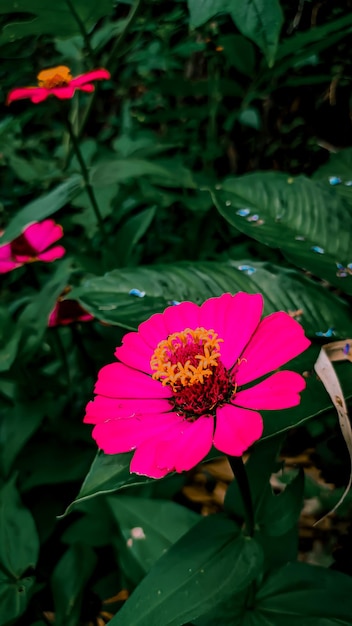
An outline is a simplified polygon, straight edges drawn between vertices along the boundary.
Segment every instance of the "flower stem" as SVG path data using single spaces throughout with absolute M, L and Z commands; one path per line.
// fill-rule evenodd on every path
M 235 457 L 228 455 L 228 460 L 235 476 L 242 499 L 244 510 L 245 524 L 247 529 L 248 535 L 252 537 L 254 533 L 254 512 L 251 492 L 247 474 L 245 466 L 241 457 Z
M 95 63 L 95 55 L 91 45 L 89 37 L 83 21 L 81 19 L 74 6 L 73 2 L 70 0 L 65 0 L 72 14 L 78 25 L 80 31 L 84 40 L 87 51 L 92 62 Z
M 85 186 L 89 199 L 100 229 L 103 239 L 106 239 L 106 234 L 104 222 L 95 196 L 94 191 L 89 178 L 89 173 L 82 154 L 80 148 L 79 143 L 72 127 L 72 125 L 67 115 L 64 115 L 65 122 L 72 144 L 73 150 L 76 156 L 80 166 L 83 178 L 85 182 Z

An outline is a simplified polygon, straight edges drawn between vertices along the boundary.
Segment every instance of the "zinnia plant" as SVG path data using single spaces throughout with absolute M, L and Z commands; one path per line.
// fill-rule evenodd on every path
M 41 222 L 31 224 L 25 228 L 24 232 L 9 243 L 0 246 L 0 273 L 7 273 L 27 263 L 37 261 L 52 262 L 62 257 L 66 252 L 64 247 L 60 245 L 50 246 L 63 237 L 63 230 L 61 226 L 56 224 L 54 220 L 48 219 Z
M 305 380 L 294 371 L 278 371 L 258 383 L 253 382 L 277 369 L 306 349 L 310 343 L 299 324 L 286 313 L 279 311 L 261 320 L 264 298 L 259 294 L 252 295 L 241 292 L 235 295 L 227 293 L 220 297 L 208 299 L 201 307 L 188 301 L 168 308 L 161 314 L 156 314 L 140 325 L 138 331 L 125 334 L 122 346 L 117 348 L 115 354 L 119 361 L 101 368 L 95 390 L 97 396 L 87 407 L 85 422 L 95 424 L 93 436 L 99 446 L 105 453 L 112 454 L 135 450 L 130 468 L 131 472 L 159 479 L 172 471 L 180 472 L 188 470 L 204 459 L 213 446 L 222 453 L 238 457 L 262 436 L 264 420 L 258 411 L 285 409 L 297 405 L 300 401 L 299 393 L 305 388 Z
M 95 88 L 91 81 L 98 80 L 106 80 L 110 78 L 109 72 L 102 68 L 93 70 L 73 78 L 70 69 L 66 66 L 58 66 L 43 70 L 37 75 L 38 85 L 16 88 L 10 91 L 7 100 L 7 104 L 11 104 L 13 101 L 23 99 L 30 99 L 32 103 L 37 104 L 45 100 L 51 95 L 61 99 L 71 99 L 77 89 L 89 93 L 93 92 Z

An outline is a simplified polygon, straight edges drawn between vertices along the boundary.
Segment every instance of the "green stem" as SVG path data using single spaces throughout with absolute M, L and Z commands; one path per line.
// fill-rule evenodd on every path
M 244 510 L 245 522 L 247 530 L 249 536 L 253 537 L 255 528 L 254 517 L 254 513 L 252 497 L 246 469 L 242 459 L 242 457 L 233 457 L 228 454 L 228 460 L 235 476 L 242 499 Z
M 118 51 L 125 39 L 130 28 L 135 21 L 142 6 L 143 0 L 136 0 L 128 16 L 124 29 L 116 40 L 109 54 L 106 64 L 109 68 L 112 75 L 116 69 L 117 61 L 116 63 L 117 55 Z
M 83 38 L 90 58 L 93 63 L 95 63 L 95 55 L 93 50 L 91 46 L 90 40 L 84 24 L 76 10 L 71 0 L 65 0 L 73 16 L 77 23 Z
M 100 229 L 103 239 L 106 239 L 106 234 L 104 222 L 95 196 L 94 191 L 89 178 L 89 173 L 81 152 L 80 147 L 68 116 L 65 115 L 64 117 L 67 128 L 72 144 L 73 150 L 76 156 L 80 166 L 86 189 L 89 199 Z

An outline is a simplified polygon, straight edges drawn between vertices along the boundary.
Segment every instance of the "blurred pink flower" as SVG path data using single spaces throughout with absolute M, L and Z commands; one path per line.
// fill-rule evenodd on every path
M 305 350 L 310 344 L 298 322 L 283 312 L 274 313 L 261 320 L 264 298 L 259 294 L 252 295 L 240 292 L 234 296 L 228 293 L 209 299 L 201 306 L 188 302 L 168 308 L 140 325 L 138 331 L 125 334 L 122 346 L 117 348 L 115 354 L 118 361 L 100 369 L 95 389 L 97 396 L 87 406 L 84 422 L 95 424 L 93 436 L 99 446 L 105 453 L 112 454 L 135 450 L 130 471 L 159 479 L 172 471 L 180 472 L 192 468 L 208 454 L 212 446 L 223 453 L 238 457 L 263 434 L 263 422 L 259 411 L 284 409 L 300 404 L 300 393 L 305 387 L 304 378 L 292 371 L 278 371 L 252 387 L 246 385 L 278 368 Z
M 64 299 L 60 296 L 55 304 L 55 306 L 49 317 L 48 326 L 51 327 L 62 325 L 67 325 L 76 322 L 87 322 L 92 320 L 95 318 L 82 308 L 80 304 L 76 300 Z M 67 288 L 64 293 L 65 294 L 69 292 L 72 288 Z
M 0 246 L 0 273 L 7 273 L 29 262 L 37 261 L 52 262 L 62 257 L 66 253 L 65 248 L 59 246 L 49 247 L 63 236 L 63 230 L 61 226 L 56 224 L 53 220 L 49 219 L 42 222 L 30 224 L 24 231 L 24 232 L 9 243 Z
M 78 89 L 85 92 L 93 92 L 95 88 L 91 82 L 94 80 L 105 80 L 110 78 L 110 73 L 104 69 L 96 69 L 76 77 L 72 77 L 70 69 L 65 66 L 59 66 L 43 70 L 37 75 L 38 86 L 32 86 L 17 88 L 10 91 L 7 98 L 8 105 L 16 100 L 29 98 L 32 102 L 36 104 L 45 100 L 48 96 L 53 95 L 60 99 L 68 99 L 72 98 L 77 88 Z

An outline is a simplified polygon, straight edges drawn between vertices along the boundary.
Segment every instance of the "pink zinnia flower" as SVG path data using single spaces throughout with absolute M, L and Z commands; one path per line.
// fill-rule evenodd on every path
M 310 344 L 298 322 L 283 312 L 274 313 L 261 320 L 264 298 L 259 294 L 251 295 L 241 292 L 233 296 L 229 293 L 208 300 L 201 306 L 188 302 L 168 308 L 161 314 L 156 314 L 140 325 L 138 331 L 125 334 L 122 346 L 116 349 L 117 362 L 103 367 L 99 373 L 95 389 L 97 396 L 87 406 L 84 422 L 96 424 L 92 435 L 104 453 L 113 454 L 135 450 L 130 467 L 130 471 L 159 479 L 172 471 L 180 472 L 192 468 L 208 454 L 212 446 L 223 453 L 238 457 L 263 434 L 263 419 L 258 411 L 289 408 L 300 403 L 299 393 L 305 388 L 304 378 L 292 371 L 279 371 L 253 386 L 253 381 L 275 370 L 305 350 Z
M 8 95 L 7 104 L 10 104 L 16 100 L 29 98 L 32 102 L 36 104 L 45 100 L 48 96 L 53 95 L 60 99 L 69 99 L 73 97 L 76 89 L 86 92 L 93 92 L 95 88 L 91 82 L 94 80 L 105 80 L 110 78 L 110 73 L 104 69 L 96 69 L 73 78 L 70 69 L 65 66 L 59 66 L 43 70 L 37 75 L 38 86 L 31 86 L 12 89 Z
M 48 327 L 52 327 L 62 325 L 67 325 L 76 322 L 87 322 L 92 320 L 95 318 L 82 308 L 80 304 L 76 300 L 64 299 L 60 296 L 57 301 L 54 308 L 50 314 L 48 323 Z M 65 296 L 72 288 L 67 288 L 64 293 Z
M 42 222 L 32 224 L 27 227 L 21 235 L 17 237 L 11 242 L 0 246 L 0 273 L 7 273 L 29 262 L 37 261 L 52 262 L 62 257 L 66 253 L 65 248 L 60 245 L 49 247 L 63 236 L 63 230 L 61 226 L 56 224 L 53 220 L 49 219 Z

